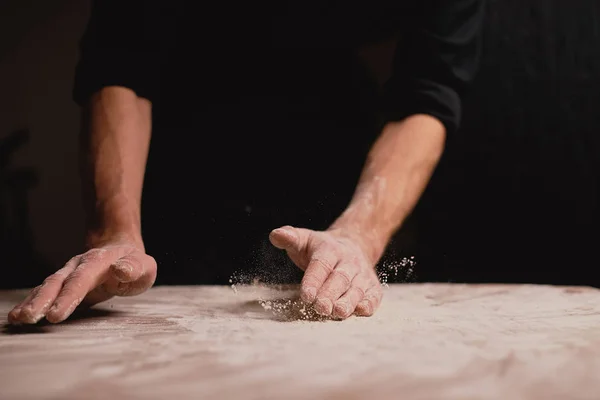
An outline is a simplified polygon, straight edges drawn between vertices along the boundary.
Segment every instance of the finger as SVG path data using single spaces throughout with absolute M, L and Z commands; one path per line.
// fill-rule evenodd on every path
M 324 316 L 330 316 L 333 310 L 334 303 L 349 289 L 354 278 L 360 270 L 356 263 L 348 262 L 342 262 L 336 266 L 322 286 L 317 295 L 317 298 L 314 306 L 317 313 Z
M 365 274 L 359 274 L 353 280 L 349 289 L 334 303 L 333 312 L 332 314 L 334 318 L 341 319 L 345 319 L 352 315 L 357 306 L 363 299 L 368 288 L 369 288 L 370 282 L 369 276 Z
M 296 228 L 289 226 L 285 226 L 272 231 L 269 236 L 271 243 L 277 248 L 285 250 L 290 259 L 293 261 L 296 266 L 303 270 L 307 268 L 309 254 L 308 253 L 309 243 L 312 231 L 306 229 Z
M 298 253 L 305 249 L 309 235 L 309 231 L 305 229 L 295 228 L 291 226 L 284 226 L 271 231 L 269 238 L 270 242 L 277 248 L 291 252 Z
M 379 306 L 381 302 L 383 295 L 383 291 L 381 286 L 378 282 L 366 290 L 364 298 L 359 302 L 355 310 L 356 315 L 363 316 L 372 316 Z
M 51 305 L 60 291 L 64 280 L 75 268 L 80 260 L 78 255 L 67 262 L 65 266 L 51 275 L 39 286 L 32 290 L 27 298 L 12 310 L 9 316 L 9 321 L 16 323 L 34 324 L 43 318 Z
M 30 291 L 26 298 L 20 303 L 17 305 L 9 312 L 8 317 L 8 322 L 12 324 L 19 324 L 21 323 L 20 319 L 20 315 L 23 305 L 27 303 L 33 296 L 37 295 L 37 291 L 41 288 L 38 286 Z
M 44 280 L 36 296 L 32 297 L 27 304 L 23 306 L 20 317 L 21 321 L 25 323 L 35 324 L 44 317 L 60 292 L 66 277 L 74 271 L 77 266 L 79 261 L 79 257 L 75 257 L 66 264 L 67 265 Z
M 61 322 L 68 318 L 89 292 L 99 285 L 106 279 L 108 270 L 110 266 L 115 260 L 115 254 L 105 249 L 94 249 L 81 256 L 80 263 L 77 267 L 65 280 L 62 289 L 47 314 L 46 317 L 49 322 L 56 323 Z
M 301 283 L 300 295 L 302 300 L 307 303 L 311 304 L 315 301 L 318 292 L 334 269 L 338 261 L 338 258 L 335 252 L 324 249 L 316 251 L 312 256 L 307 267 Z
M 129 282 L 117 282 L 115 286 L 107 289 L 109 293 L 120 296 L 134 296 L 142 293 L 149 289 L 154 283 L 156 279 L 156 262 L 154 258 L 144 254 L 142 257 L 130 257 L 136 261 L 130 260 L 126 262 L 134 262 L 140 264 L 139 271 L 142 271 L 142 274 L 134 280 Z

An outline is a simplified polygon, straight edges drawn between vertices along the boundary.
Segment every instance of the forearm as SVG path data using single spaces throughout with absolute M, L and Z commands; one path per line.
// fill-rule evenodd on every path
M 139 97 L 131 90 L 119 87 L 107 87 L 94 95 L 84 113 L 81 142 L 81 171 L 88 238 L 88 244 L 95 245 L 113 239 L 116 235 L 124 236 L 141 244 L 141 218 L 140 211 L 143 181 L 150 140 L 151 124 L 151 105 L 149 101 Z
M 373 262 L 377 262 L 383 253 L 390 239 L 413 209 L 424 190 L 443 152 L 445 140 L 445 128 L 437 119 L 426 115 L 414 115 L 402 121 L 388 124 L 370 151 L 353 198 L 348 207 L 329 229 L 338 230 L 358 237 L 370 254 Z

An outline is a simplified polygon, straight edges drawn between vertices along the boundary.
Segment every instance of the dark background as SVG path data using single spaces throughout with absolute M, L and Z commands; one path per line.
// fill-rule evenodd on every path
M 487 18 L 483 62 L 480 73 L 465 109 L 462 133 L 450 144 L 444 160 L 419 211 L 421 278 L 426 279 L 430 275 L 453 281 L 472 280 L 521 281 L 599 284 L 596 254 L 598 247 L 598 189 L 600 150 L 600 3 L 593 1 L 491 1 Z
M 392 244 L 390 260 L 414 255 L 418 265 L 409 280 L 532 282 L 599 285 L 595 259 L 600 148 L 600 5 L 594 0 L 508 0 L 489 1 L 482 68 L 465 106 L 463 129 L 449 141 L 446 154 L 414 216 Z M 34 286 L 81 248 L 83 231 L 76 162 L 78 110 L 70 98 L 73 71 L 77 58 L 77 43 L 87 20 L 88 2 L 66 0 L 47 2 L 13 0 L 0 2 L 0 265 L 3 271 L 0 287 Z M 385 50 L 374 50 L 375 68 L 385 76 Z M 407 271 L 401 271 L 398 279 L 403 279 Z

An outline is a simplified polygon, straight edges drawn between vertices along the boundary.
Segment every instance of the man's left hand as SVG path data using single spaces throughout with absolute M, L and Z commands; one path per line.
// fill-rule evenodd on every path
M 340 230 L 316 231 L 285 226 L 271 231 L 270 240 L 275 247 L 285 250 L 293 262 L 305 272 L 301 286 L 301 298 L 305 303 L 313 304 L 318 314 L 344 320 L 353 314 L 363 316 L 371 316 L 379 306 L 383 294 L 382 287 L 375 270 L 375 260 L 370 259 L 368 250 L 358 235 L 354 236 Z

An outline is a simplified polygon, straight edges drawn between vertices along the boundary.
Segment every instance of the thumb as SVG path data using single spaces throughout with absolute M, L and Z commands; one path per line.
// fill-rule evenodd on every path
M 295 228 L 291 226 L 284 226 L 271 231 L 269 238 L 270 242 L 277 248 L 291 252 L 299 253 L 304 249 L 308 240 L 308 230 Z
M 144 257 L 140 254 L 132 253 L 120 258 L 111 265 L 111 271 L 114 277 L 120 282 L 126 283 L 135 281 L 142 277 L 146 271 L 144 263 Z

